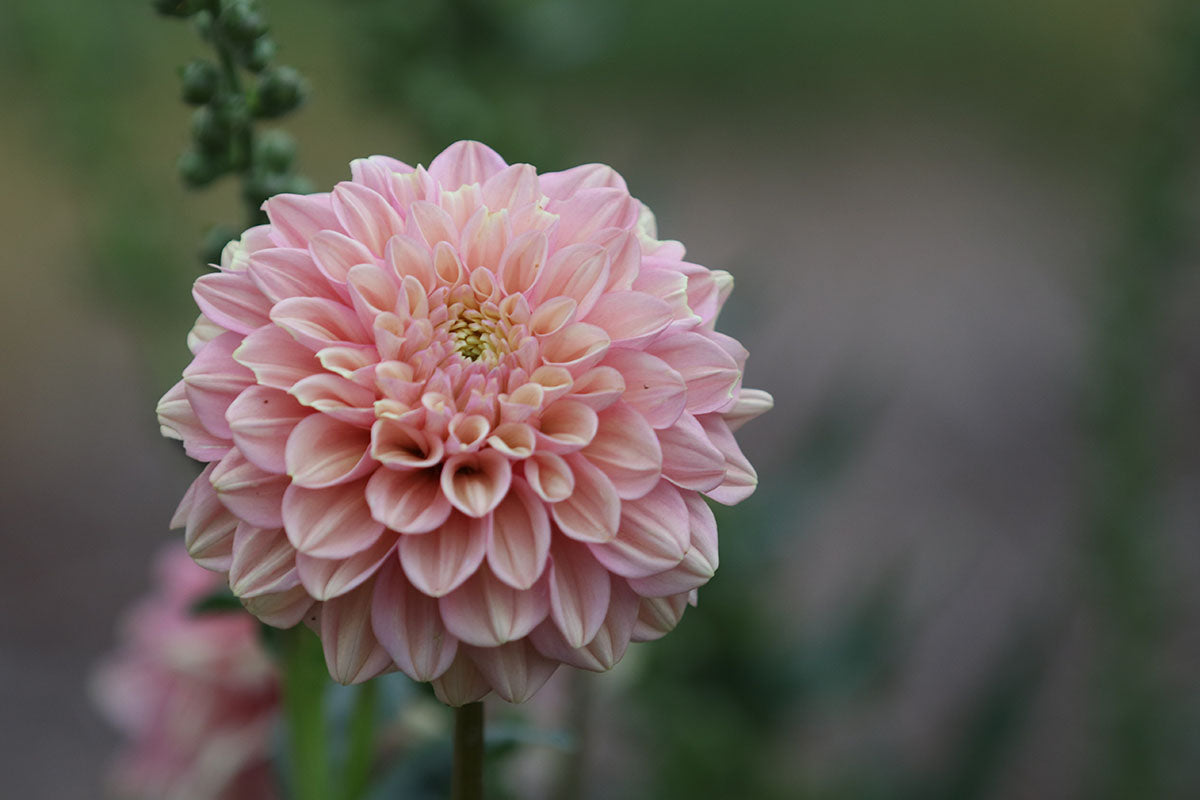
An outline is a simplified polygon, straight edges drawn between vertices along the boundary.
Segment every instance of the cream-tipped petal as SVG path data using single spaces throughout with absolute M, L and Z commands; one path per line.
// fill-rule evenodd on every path
M 388 241 L 393 235 L 404 233 L 404 222 L 384 197 L 366 186 L 352 182 L 340 182 L 331 194 L 331 205 L 336 216 L 351 240 L 365 246 L 374 256 L 382 257 Z
M 582 647 L 593 639 L 607 615 L 611 591 L 609 574 L 584 545 L 559 537 L 553 544 L 549 580 L 550 617 L 570 648 Z
M 506 168 L 507 164 L 494 150 L 478 141 L 466 140 L 457 142 L 448 147 L 432 160 L 428 168 L 429 175 L 437 180 L 443 190 L 452 191 L 466 184 L 483 184 Z
M 377 466 L 368 453 L 371 441 L 370 432 L 322 414 L 313 414 L 300 421 L 290 433 L 285 450 L 285 460 L 288 474 L 295 485 L 311 489 L 319 489 L 348 483 L 369 475 Z
M 433 680 L 432 683 L 436 697 L 445 704 L 452 707 L 460 707 L 469 703 L 480 701 L 491 692 L 491 688 L 469 657 L 464 653 L 459 651 L 449 667 L 441 676 Z
M 610 478 L 622 500 L 641 498 L 659 482 L 662 466 L 662 451 L 654 431 L 643 417 L 629 406 L 619 402 L 600 413 L 597 433 L 583 453 L 591 463 L 597 466 Z
M 724 454 L 712 444 L 707 433 L 694 416 L 686 412 L 671 427 L 658 431 L 658 438 L 663 454 L 663 476 L 681 488 L 704 492 L 714 489 L 725 480 L 726 464 Z
M 689 513 L 679 490 L 664 480 L 651 492 L 641 499 L 622 502 L 620 525 L 617 536 L 607 543 L 590 545 L 593 555 L 610 571 L 627 578 L 645 578 L 673 568 L 683 560 L 689 546 Z
M 512 473 L 511 462 L 498 452 L 490 449 L 474 453 L 464 453 L 448 458 L 442 468 L 441 483 L 443 492 L 452 505 L 464 514 L 473 517 L 483 517 L 489 514 L 500 502 L 508 491 L 511 483 Z
M 467 647 L 463 648 L 484 678 L 499 697 L 511 703 L 523 703 L 535 694 L 558 667 L 558 663 L 541 655 L 527 640 L 522 639 L 496 647 L 483 648 Z
M 747 422 L 754 419 L 774 407 L 774 399 L 770 394 L 762 390 L 742 388 L 734 405 L 722 414 L 731 431 L 736 431 Z
M 578 455 L 572 455 L 566 459 L 574 479 L 574 489 L 569 497 L 553 505 L 551 510 L 555 522 L 566 535 L 579 541 L 599 543 L 608 542 L 617 534 L 622 506 L 618 493 L 607 475 L 586 459 Z
M 367 549 L 377 541 L 384 530 L 384 525 L 372 519 L 362 498 L 368 481 L 361 480 L 320 489 L 311 489 L 292 484 L 285 493 L 283 503 L 283 516 L 289 539 L 297 550 L 322 558 L 346 558 Z
M 399 552 L 400 561 L 406 575 L 417 589 L 432 597 L 441 597 L 456 589 L 479 567 L 485 555 L 487 534 L 486 525 L 491 519 L 479 520 L 454 512 L 439 529 L 426 534 L 401 536 Z
M 421 470 L 405 470 L 379 469 L 369 479 L 366 490 L 366 499 L 373 517 L 388 527 L 406 534 L 421 534 L 434 530 L 444 523 L 453 509 L 441 488 L 439 467 Z
M 515 589 L 529 589 L 541 576 L 545 567 L 551 540 L 550 522 L 544 504 L 523 480 L 514 480 L 511 491 L 492 513 L 492 528 L 487 540 L 487 563 L 497 578 Z
M 206 317 L 230 331 L 247 334 L 270 322 L 268 315 L 271 304 L 246 273 L 216 273 L 202 276 L 194 284 L 193 295 L 199 307 Z
M 376 636 L 401 671 L 416 681 L 432 681 L 442 676 L 450 667 L 458 650 L 458 640 L 446 630 L 440 614 L 437 601 L 414 588 L 402 571 L 398 559 L 392 557 L 383 566 L 376 582 L 371 613 L 372 625 Z
M 257 527 L 268 528 L 283 527 L 281 508 L 283 495 L 290 482 L 287 477 L 263 470 L 248 460 L 240 450 L 234 449 L 217 464 L 209 477 L 212 485 L 223 505 L 239 519 Z
M 335 559 L 321 559 L 301 553 L 296 554 L 295 561 L 299 578 L 311 596 L 322 601 L 342 595 L 354 589 L 370 578 L 390 556 L 394 558 L 398 534 L 385 532 L 372 546 L 347 558 Z
M 232 560 L 229 572 L 229 583 L 231 591 L 237 596 L 244 599 L 291 589 L 299 584 L 299 577 L 296 571 L 296 552 L 288 540 L 282 528 L 264 529 L 241 523 L 235 531 Z
M 645 642 L 657 640 L 671 631 L 678 625 L 688 605 L 688 593 L 664 597 L 646 597 L 642 598 L 632 636 L 633 642 Z
M 493 647 L 523 638 L 546 617 L 549 610 L 546 586 L 540 583 L 529 589 L 519 590 L 498 579 L 486 565 L 480 567 L 470 578 L 455 590 L 441 597 L 438 602 L 442 618 L 448 630 L 463 643 L 479 647 Z
M 262 622 L 273 627 L 287 629 L 299 623 L 313 607 L 314 602 L 302 585 L 298 584 L 289 589 L 243 598 L 242 603 L 245 608 Z
M 574 492 L 575 484 L 574 475 L 566 461 L 560 456 L 550 453 L 537 452 L 524 462 L 524 477 L 532 489 L 537 493 L 539 497 L 549 503 L 557 503 L 567 499 Z
M 299 404 L 293 397 L 278 389 L 256 384 L 244 390 L 230 406 L 226 413 L 226 419 L 231 430 L 234 443 L 248 460 L 264 470 L 279 474 L 286 474 L 285 449 L 288 437 L 297 424 L 312 412 Z
M 366 584 L 347 594 L 325 601 L 321 607 L 319 628 L 327 667 L 332 678 L 339 683 L 346 685 L 361 683 L 387 670 L 392 664 L 391 658 L 375 637 L 371 624 L 371 603 L 374 585 Z
M 625 390 L 620 399 L 642 415 L 652 427 L 659 429 L 671 427 L 683 412 L 687 399 L 687 390 L 683 377 L 662 360 L 643 351 L 620 348 L 616 348 L 609 351 L 603 364 L 616 370 L 624 379 Z

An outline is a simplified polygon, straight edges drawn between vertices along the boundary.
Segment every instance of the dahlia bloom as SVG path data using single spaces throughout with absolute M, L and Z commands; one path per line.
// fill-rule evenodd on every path
M 251 616 L 240 613 L 190 614 L 191 606 L 220 585 L 220 577 L 197 567 L 181 547 L 164 551 L 157 562 L 155 592 L 136 606 L 124 620 L 121 649 L 100 666 L 93 685 L 95 700 L 107 718 L 129 738 L 129 745 L 116 765 L 112 779 L 119 796 L 164 800 L 267 800 L 276 796 L 269 758 L 271 731 L 279 712 L 279 688 L 277 672 L 258 643 L 258 625 Z
M 378 156 L 352 162 L 352 179 L 323 194 L 275 196 L 264 204 L 270 223 L 248 230 L 224 251 L 220 272 L 199 278 L 193 292 L 202 314 L 189 340 L 195 358 L 158 407 L 163 430 L 208 466 L 186 495 L 176 516 L 193 558 L 210 569 L 228 572 L 231 589 L 260 620 L 282 627 L 304 620 L 320 634 L 333 678 L 351 684 L 396 667 L 458 706 L 493 691 L 512 703 L 531 697 L 560 663 L 604 671 L 620 660 L 629 642 L 658 638 L 677 624 L 688 602 L 718 567 L 714 517 L 701 495 L 732 505 L 753 492 L 757 477 L 732 436 L 736 426 L 771 407 L 769 394 L 741 388 L 746 350 L 713 327 L 733 282 L 728 274 L 684 261 L 680 243 L 657 240 L 654 219 L 611 168 L 596 164 L 540 175 L 528 164 L 510 165 L 478 142 L 458 142 L 424 168 Z

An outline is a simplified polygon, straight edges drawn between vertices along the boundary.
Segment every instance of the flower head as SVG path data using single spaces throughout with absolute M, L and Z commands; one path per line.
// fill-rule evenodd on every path
M 155 592 L 135 607 L 125 620 L 121 648 L 100 667 L 93 685 L 96 702 L 108 718 L 131 740 L 114 770 L 115 789 L 123 796 L 161 800 L 267 800 L 276 795 L 269 759 L 270 734 L 278 714 L 279 690 L 277 672 L 259 644 L 257 622 L 247 614 L 214 613 L 193 615 L 190 607 L 220 585 L 220 577 L 197 567 L 180 546 L 163 552 L 157 563 Z
M 509 165 L 479 142 L 458 142 L 424 169 L 377 156 L 352 162 L 352 179 L 323 194 L 275 196 L 264 205 L 270 224 L 251 229 L 225 250 L 220 272 L 199 278 L 193 294 L 203 312 L 189 340 L 195 359 L 158 407 L 164 434 L 182 439 L 190 456 L 211 463 L 188 492 L 176 517 L 195 560 L 228 574 L 232 589 L 263 621 L 287 627 L 307 617 L 322 638 L 331 675 L 351 684 L 396 667 L 458 705 L 493 691 L 511 702 L 528 698 L 561 662 L 596 671 L 613 667 L 631 641 L 656 638 L 672 628 L 717 565 L 717 528 L 702 495 L 731 504 L 751 494 L 757 479 L 731 434 L 740 423 L 770 408 L 770 396 L 741 386 L 746 350 L 713 326 L 733 283 L 730 275 L 684 261 L 680 243 L 657 241 L 654 218 L 610 167 L 592 164 L 540 176 L 530 164 Z

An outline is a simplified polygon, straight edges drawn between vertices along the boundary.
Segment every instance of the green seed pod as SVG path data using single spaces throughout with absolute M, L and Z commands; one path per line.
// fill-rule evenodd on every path
M 307 90 L 305 82 L 297 71 L 289 67 L 277 67 L 266 71 L 261 75 L 252 107 L 255 116 L 266 118 L 279 117 L 293 110 L 302 104 Z
M 199 188 L 209 184 L 223 173 L 224 169 L 219 160 L 211 155 L 205 154 L 195 150 L 189 149 L 180 156 L 177 165 L 181 178 L 189 188 Z
M 184 102 L 193 105 L 202 105 L 212 100 L 216 93 L 219 86 L 219 72 L 216 66 L 210 62 L 202 60 L 194 60 L 183 67 L 181 71 L 182 89 L 182 95 Z
M 256 141 L 255 150 L 255 163 L 266 171 L 274 173 L 285 173 L 291 166 L 296 154 L 296 147 L 294 139 L 284 131 L 278 130 L 271 130 L 262 133 Z
M 266 32 L 267 26 L 263 16 L 256 11 L 248 0 L 232 0 L 225 4 L 218 17 L 217 21 L 221 28 L 230 39 L 235 42 L 248 45 Z
M 241 63 L 248 69 L 254 72 L 261 72 L 267 67 L 275 56 L 277 50 L 275 42 L 268 36 L 264 35 L 255 40 L 249 48 L 242 50 L 239 56 Z
M 195 111 L 192 118 L 191 130 L 193 139 L 199 150 L 208 153 L 218 153 L 225 152 L 229 146 L 232 129 L 226 116 L 216 111 L 210 106 L 203 106 Z

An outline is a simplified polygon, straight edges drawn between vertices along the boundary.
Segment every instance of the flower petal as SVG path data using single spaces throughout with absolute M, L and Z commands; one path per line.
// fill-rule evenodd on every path
M 675 628 L 681 619 L 688 604 L 688 593 L 663 597 L 644 597 L 641 601 L 638 616 L 632 636 L 633 642 L 644 642 L 657 640 Z
M 284 629 L 293 627 L 302 620 L 313 606 L 314 602 L 302 585 L 298 584 L 290 589 L 244 598 L 242 602 L 245 608 L 262 622 L 273 627 Z
M 714 341 L 697 332 L 683 332 L 661 337 L 653 342 L 647 349 L 652 354 L 664 360 L 683 377 L 687 386 L 687 409 L 697 415 L 715 411 L 726 411 L 734 405 L 740 389 L 741 371 L 732 357 Z
M 283 495 L 289 483 L 287 476 L 265 471 L 246 459 L 239 450 L 234 449 L 220 461 L 210 475 L 210 480 L 222 503 L 227 509 L 241 520 L 260 528 L 280 528 L 283 524 L 281 509 Z
M 551 453 L 534 453 L 524 464 L 524 477 L 532 489 L 545 501 L 551 503 L 558 503 L 570 497 L 574 490 L 575 484 L 574 474 L 563 458 Z
M 714 489 L 724 481 L 726 473 L 725 455 L 712 444 L 707 433 L 694 416 L 686 412 L 671 427 L 658 431 L 658 437 L 663 454 L 663 476 L 681 488 L 704 492 Z
M 530 640 L 538 650 L 548 657 L 579 668 L 597 672 L 609 671 L 623 656 L 631 640 L 637 619 L 640 602 L 638 596 L 622 581 L 614 580 L 606 614 L 596 632 L 586 645 L 572 649 L 554 625 L 543 624 L 530 635 Z
M 377 640 L 371 626 L 371 604 L 374 586 L 367 584 L 351 592 L 323 602 L 320 613 L 320 635 L 330 676 L 336 681 L 345 685 L 361 683 L 385 671 L 392 663 L 391 657 Z
M 282 528 L 264 529 L 241 523 L 236 530 L 233 545 L 232 561 L 229 571 L 229 583 L 231 591 L 240 598 L 248 598 L 289 590 L 299 584 L 299 577 L 296 571 L 296 552 L 288 540 Z
M 620 348 L 614 348 L 607 353 L 603 365 L 616 369 L 623 378 L 625 391 L 620 397 L 623 401 L 642 415 L 653 428 L 660 429 L 673 425 L 685 408 L 687 397 L 686 385 L 682 376 L 661 359 L 643 351 Z
M 491 687 L 467 655 L 460 650 L 448 669 L 439 677 L 431 681 L 435 694 L 440 701 L 451 707 L 458 707 L 481 700 L 491 691 Z
M 282 390 L 255 384 L 243 391 L 227 410 L 226 417 L 234 442 L 247 460 L 264 470 L 279 474 L 286 474 L 285 449 L 288 437 L 297 424 L 312 412 L 302 406 L 292 397 Z
M 297 382 L 322 370 L 321 366 L 311 350 L 298 342 L 285 330 L 275 325 L 259 329 L 245 338 L 233 353 L 234 360 L 251 370 L 258 384 L 288 391 Z
M 231 432 L 224 415 L 232 402 L 253 380 L 252 372 L 232 358 L 232 354 L 239 345 L 241 338 L 237 333 L 224 333 L 206 344 L 183 373 L 186 396 L 199 421 L 208 432 L 220 438 L 231 439 Z
M 725 421 L 715 414 L 702 415 L 698 420 L 714 446 L 721 451 L 725 459 L 725 477 L 720 486 L 706 493 L 707 496 L 724 505 L 733 505 L 749 497 L 756 489 L 758 480 L 756 472 L 744 455 Z
M 396 533 L 382 535 L 376 543 L 366 549 L 347 558 L 339 559 L 323 559 L 300 553 L 296 553 L 295 562 L 299 578 L 310 595 L 317 600 L 325 600 L 342 595 L 354 589 L 370 578 L 390 556 L 394 557 L 397 539 Z
M 478 568 L 485 555 L 487 534 L 486 527 L 490 520 L 480 520 L 454 512 L 439 529 L 423 535 L 406 535 L 401 537 L 399 551 L 400 561 L 406 575 L 415 587 L 427 595 L 434 597 L 444 596 L 458 587 Z
M 193 287 L 193 295 L 202 312 L 207 318 L 230 331 L 247 334 L 270 322 L 268 315 L 271 305 L 248 275 L 242 272 L 234 273 L 230 272 L 204 275 L 197 279 Z
M 347 483 L 366 476 L 378 466 L 368 453 L 370 446 L 370 432 L 322 414 L 312 414 L 299 422 L 288 437 L 285 452 L 285 461 L 288 473 L 295 485 L 312 489 L 318 489 Z
M 438 604 L 446 628 L 463 643 L 480 647 L 493 647 L 523 638 L 546 617 L 549 609 L 545 584 L 539 584 L 530 589 L 518 590 L 500 580 L 485 566 L 481 566 L 469 579 L 456 589 L 439 599 Z
M 496 577 L 515 589 L 528 589 L 542 576 L 547 559 L 551 538 L 549 517 L 541 500 L 523 480 L 515 480 L 510 491 L 492 514 L 493 524 L 487 540 L 487 563 Z
M 599 326 L 608 332 L 613 344 L 633 348 L 643 346 L 666 328 L 673 318 L 672 308 L 663 300 L 638 291 L 618 291 L 608 292 L 600 296 L 593 307 L 584 319 L 589 323 Z
M 683 595 L 707 583 L 715 573 L 719 562 L 716 521 L 711 510 L 699 495 L 689 492 L 684 494 L 684 501 L 688 508 L 691 535 L 689 548 L 682 561 L 676 566 L 664 572 L 644 578 L 630 579 L 629 584 L 642 597 L 655 597 Z
M 689 513 L 679 490 L 666 481 L 661 481 L 657 487 L 643 498 L 622 502 L 620 525 L 617 536 L 607 543 L 589 545 L 595 558 L 610 571 L 627 578 L 644 578 L 673 568 L 682 561 L 689 546 Z
M 350 270 L 357 265 L 377 263 L 375 254 L 361 241 L 336 231 L 321 231 L 309 241 L 309 251 L 313 263 L 322 276 L 336 284 L 345 284 Z
M 589 445 L 582 452 L 590 462 L 599 467 L 611 480 L 621 499 L 635 499 L 644 495 L 658 483 L 662 466 L 662 451 L 654 431 L 643 417 L 624 403 L 617 403 L 600 413 L 597 433 Z
M 442 620 L 437 601 L 417 590 L 406 578 L 397 558 L 387 560 L 376 581 L 371 614 L 373 629 L 378 640 L 388 652 L 399 669 L 415 681 L 432 681 L 442 676 L 450 667 L 458 650 L 458 640 L 446 630 Z
M 570 648 L 582 647 L 594 638 L 608 612 L 611 589 L 609 572 L 599 563 L 585 546 L 560 537 L 553 543 L 549 582 L 550 617 Z
M 510 703 L 523 703 L 535 694 L 559 666 L 558 662 L 544 657 L 525 640 L 521 639 L 497 647 L 481 648 L 467 647 L 463 648 L 486 681 L 499 697 Z
M 503 158 L 492 149 L 477 141 L 458 141 L 449 146 L 433 159 L 428 168 L 428 173 L 437 180 L 443 190 L 452 191 L 466 184 L 482 184 L 490 178 L 504 170 L 507 165 Z
M 345 558 L 367 549 L 378 540 L 384 529 L 382 524 L 372 519 L 364 499 L 366 479 L 322 489 L 310 489 L 293 484 L 284 493 L 283 516 L 289 539 L 298 551 L 323 558 Z
M 322 229 L 339 229 L 337 219 L 333 212 L 328 192 L 310 195 L 284 194 L 276 195 L 265 202 L 263 207 L 271 224 L 271 230 L 283 240 L 278 244 L 305 249 L 310 238 Z
M 428 533 L 444 523 L 452 510 L 452 506 L 442 491 L 440 480 L 440 467 L 431 469 L 398 471 L 389 469 L 378 469 L 369 479 L 366 490 L 366 499 L 374 518 L 391 529 L 408 534 Z
M 567 459 L 574 481 L 574 489 L 568 498 L 553 505 L 551 509 L 555 523 L 570 537 L 580 541 L 601 543 L 609 541 L 617 534 L 622 505 L 614 485 L 605 473 L 580 455 L 572 455 Z
M 501 454 L 491 449 L 479 452 L 458 454 L 446 460 L 441 471 L 441 484 L 443 492 L 452 505 L 468 516 L 482 517 L 494 510 L 508 491 L 511 483 L 511 463 Z
M 382 257 L 388 240 L 394 235 L 404 233 L 404 223 L 396 211 L 382 195 L 361 184 L 343 181 L 335 187 L 331 196 L 331 205 L 337 218 L 352 240 L 363 243 L 375 256 Z

